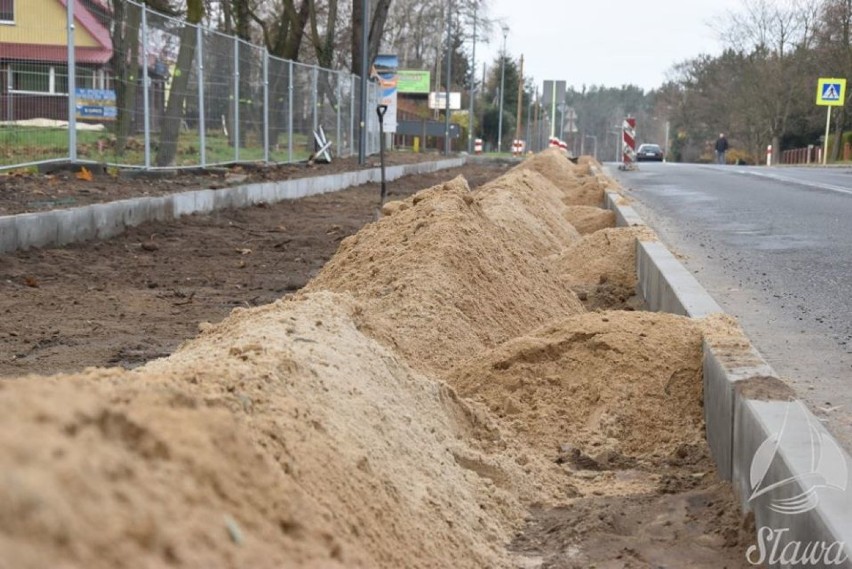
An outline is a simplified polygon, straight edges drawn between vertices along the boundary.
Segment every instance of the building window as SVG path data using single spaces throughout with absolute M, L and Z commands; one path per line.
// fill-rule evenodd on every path
M 14 23 L 14 0 L 0 0 L 0 22 L 5 23 Z
M 11 64 L 12 91 L 45 94 L 68 94 L 67 67 L 36 63 L 15 63 Z

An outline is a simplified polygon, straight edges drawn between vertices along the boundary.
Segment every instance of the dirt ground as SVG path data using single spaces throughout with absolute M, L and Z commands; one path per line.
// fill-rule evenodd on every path
M 375 183 L 305 199 L 142 226 L 110 240 L 0 256 L 0 379 L 0 464 L 14 484 L 0 486 L 0 504 L 10 503 L 9 516 L 0 516 L 0 548 L 22 567 L 36 567 L 45 559 L 67 559 L 70 567 L 176 566 L 197 567 L 516 567 L 526 569 L 611 568 L 745 568 L 752 528 L 742 521 L 730 486 L 719 481 L 703 437 L 700 394 L 701 333 L 693 320 L 647 313 L 632 295 L 634 235 L 615 228 L 580 234 L 562 223 L 562 196 L 575 207 L 599 201 L 602 188 L 590 173 L 555 172 L 554 180 L 578 179 L 575 185 L 546 189 L 539 174 L 517 174 L 511 184 L 489 184 L 516 164 L 474 161 L 462 168 L 392 181 L 389 200 L 400 200 L 384 220 L 358 231 L 373 218 L 379 190 Z M 453 368 L 432 352 L 442 340 L 458 352 L 467 365 Z M 107 370 L 49 379 L 16 376 L 79 371 L 90 366 L 122 366 L 136 371 Z M 20 190 L 31 193 L 45 182 L 25 181 Z M 188 189 L 163 183 L 155 193 Z
M 33 250 L 0 256 L 0 376 L 73 372 L 89 366 L 135 366 L 170 353 L 183 341 L 197 335 L 199 322 L 218 322 L 234 308 L 266 304 L 304 286 L 335 252 L 341 240 L 372 220 L 379 193 L 378 184 L 367 184 L 351 189 L 263 207 L 223 211 L 207 216 L 191 216 L 172 223 L 148 223 L 109 241 L 93 242 L 57 249 Z M 463 173 L 474 188 L 506 172 L 509 163 L 473 162 L 462 168 L 402 179 L 389 183 L 389 199 L 397 199 Z
M 146 172 L 134 171 L 113 172 L 93 168 L 91 180 L 80 174 L 80 168 L 71 169 L 60 166 L 48 166 L 52 169 L 42 173 L 29 169 L 0 173 L 0 216 L 21 213 L 82 206 L 102 202 L 149 196 L 156 196 L 199 189 L 218 189 L 233 185 L 256 182 L 285 180 L 359 170 L 357 158 L 334 159 L 331 164 L 316 164 L 309 166 L 303 163 L 268 166 L 247 164 L 226 168 L 171 170 Z M 386 156 L 386 166 L 438 160 L 442 155 L 392 152 Z M 370 156 L 363 168 L 370 168 L 379 166 L 378 157 Z

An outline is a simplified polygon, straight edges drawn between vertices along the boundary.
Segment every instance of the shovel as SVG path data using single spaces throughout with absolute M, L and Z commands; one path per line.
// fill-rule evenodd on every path
M 380 138 L 380 157 L 381 183 L 380 202 L 376 214 L 376 219 L 378 220 L 381 214 L 381 209 L 384 204 L 387 194 L 385 168 L 385 141 L 383 123 L 384 116 L 388 108 L 389 107 L 383 104 L 377 106 L 376 110 L 379 122 Z

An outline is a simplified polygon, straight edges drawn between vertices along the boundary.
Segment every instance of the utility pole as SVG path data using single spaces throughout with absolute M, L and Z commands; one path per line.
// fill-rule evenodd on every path
M 503 37 L 503 49 L 501 55 L 501 72 L 500 95 L 499 113 L 498 122 L 498 144 L 497 153 L 501 152 L 502 148 L 502 136 L 503 114 L 504 94 L 505 72 L 506 46 L 506 40 L 509 29 L 507 25 L 503 23 L 502 27 Z
M 473 155 L 474 125 L 474 102 L 476 89 L 475 88 L 475 82 L 476 76 L 475 72 L 476 66 L 476 43 L 477 21 L 477 16 L 478 0 L 475 0 L 474 5 L 473 38 L 471 62 L 471 66 L 469 112 L 468 121 L 469 125 L 468 132 L 468 153 Z
M 360 120 L 359 143 L 359 165 L 364 165 L 366 161 L 367 119 L 367 103 L 368 95 L 367 91 L 368 81 L 369 40 L 368 36 L 369 32 L 369 19 L 370 15 L 369 4 L 369 0 L 362 0 L 362 27 L 361 31 L 362 35 L 361 40 L 361 71 L 360 84 L 361 88 L 360 99 Z
M 447 155 L 450 153 L 450 95 L 451 67 L 452 61 L 451 54 L 452 48 L 451 44 L 452 16 L 452 0 L 449 0 L 447 10 L 447 35 L 446 48 L 447 52 L 446 57 L 446 76 L 445 125 L 444 154 Z
M 518 99 L 517 108 L 517 114 L 515 138 L 516 140 L 520 140 L 523 103 L 523 78 L 524 58 L 522 53 L 520 57 L 519 70 Z

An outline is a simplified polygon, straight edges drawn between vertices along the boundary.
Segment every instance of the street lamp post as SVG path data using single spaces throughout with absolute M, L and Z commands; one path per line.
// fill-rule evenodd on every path
M 502 24 L 503 40 L 503 48 L 501 56 L 501 72 L 500 95 L 498 126 L 498 153 L 502 151 L 502 131 L 503 115 L 504 93 L 505 73 L 506 41 L 509 29 L 506 24 Z
M 450 153 L 450 94 L 451 70 L 452 60 L 451 53 L 452 47 L 451 42 L 452 38 L 451 34 L 452 30 L 452 0 L 449 0 L 447 8 L 447 27 L 446 56 L 446 76 L 445 125 L 444 154 L 447 155 Z
M 475 64 L 476 48 L 477 16 L 478 0 L 474 2 L 472 55 L 470 85 L 470 96 L 468 122 L 468 153 L 473 154 L 474 124 L 474 101 L 475 95 L 476 63 Z
M 359 131 L 359 148 L 358 161 L 359 165 L 364 165 L 366 161 L 367 119 L 367 110 L 369 59 L 369 17 L 370 13 L 369 4 L 369 0 L 362 0 L 361 58 L 360 97 L 359 108 L 359 116 L 360 120 Z

